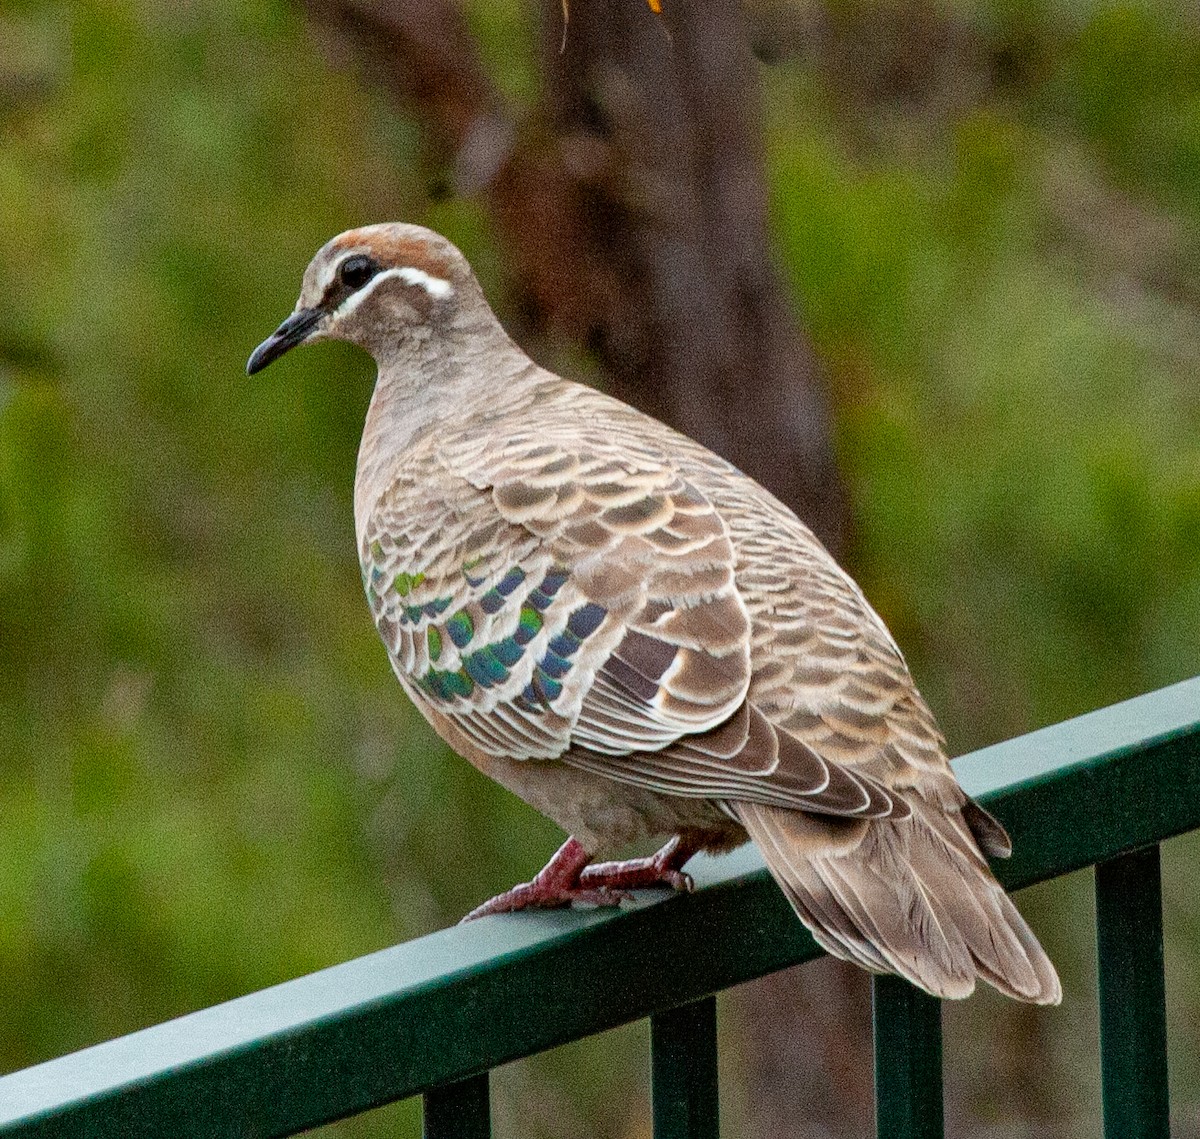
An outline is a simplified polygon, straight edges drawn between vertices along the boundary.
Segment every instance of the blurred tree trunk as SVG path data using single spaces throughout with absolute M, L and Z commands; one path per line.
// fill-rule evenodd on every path
M 661 22 L 641 0 L 572 0 L 564 51 L 560 0 L 542 0 L 543 104 L 530 121 L 511 122 L 458 7 L 449 0 L 304 0 L 313 22 L 337 50 L 348 51 L 416 117 L 426 132 L 429 165 L 459 194 L 481 194 L 502 242 L 526 332 L 583 344 L 599 358 L 607 390 L 709 445 L 791 504 L 837 555 L 846 549 L 850 515 L 832 450 L 828 397 L 823 377 L 772 262 L 766 226 L 766 189 L 755 69 L 737 0 L 667 0 Z M 871 1069 L 867 978 L 856 969 L 830 962 L 745 985 L 735 998 L 744 1045 L 739 1058 L 747 1093 L 748 1124 L 761 1139 L 862 1133 L 869 1115 Z
M 545 112 L 570 170 L 585 264 L 601 265 L 603 292 L 572 318 L 606 366 L 613 393 L 700 440 L 760 480 L 795 509 L 835 548 L 845 545 L 846 507 L 830 444 L 830 417 L 823 379 L 772 264 L 766 229 L 766 194 L 755 68 L 737 0 L 666 4 L 666 24 L 652 18 L 639 0 L 587 0 L 573 5 L 565 51 L 560 56 L 556 5 L 548 0 L 544 36 Z

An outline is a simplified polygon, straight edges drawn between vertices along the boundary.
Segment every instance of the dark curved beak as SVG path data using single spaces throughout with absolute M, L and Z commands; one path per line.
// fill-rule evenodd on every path
M 246 366 L 247 375 L 252 375 L 258 372 L 292 348 L 304 342 L 314 330 L 322 315 L 321 310 L 316 308 L 296 311 L 284 321 L 275 332 L 258 346 L 251 355 Z

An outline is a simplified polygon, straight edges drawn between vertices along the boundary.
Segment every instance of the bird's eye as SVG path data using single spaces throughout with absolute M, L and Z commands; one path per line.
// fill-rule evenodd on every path
M 355 255 L 345 259 L 341 264 L 338 271 L 341 282 L 350 289 L 358 289 L 367 283 L 374 275 L 378 268 L 375 262 L 369 257 L 365 255 Z

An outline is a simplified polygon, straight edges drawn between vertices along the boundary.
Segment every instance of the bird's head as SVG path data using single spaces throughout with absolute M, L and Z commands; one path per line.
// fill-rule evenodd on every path
M 384 223 L 347 231 L 332 239 L 318 251 L 307 268 L 295 311 L 250 355 L 246 372 L 254 374 L 297 345 L 323 339 L 342 339 L 357 344 L 378 357 L 381 351 L 407 338 L 426 338 L 452 322 L 466 303 L 482 297 L 466 258 L 450 241 L 427 229 L 413 224 Z

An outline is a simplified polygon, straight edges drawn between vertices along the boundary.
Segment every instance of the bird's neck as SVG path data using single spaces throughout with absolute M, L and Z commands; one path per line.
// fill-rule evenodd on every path
M 378 375 L 366 420 L 358 457 L 355 491 L 355 513 L 360 532 L 369 510 L 391 481 L 398 463 L 438 425 L 459 422 L 477 403 L 492 406 L 510 397 L 534 369 L 530 360 L 508 336 L 490 310 L 484 316 L 436 330 L 409 331 L 382 350 L 376 347 Z

